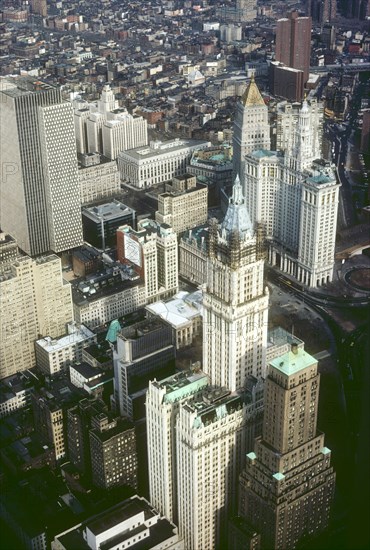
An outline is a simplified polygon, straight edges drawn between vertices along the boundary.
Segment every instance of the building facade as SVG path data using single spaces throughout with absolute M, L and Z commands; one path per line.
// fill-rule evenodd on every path
M 177 236 L 173 229 L 166 224 L 160 224 L 149 219 L 138 221 L 137 232 L 129 225 L 121 226 L 117 231 L 117 257 L 122 264 L 131 266 L 139 277 L 144 281 L 147 302 L 152 302 L 158 299 L 171 296 L 178 291 L 178 263 Z
M 75 101 L 74 120 L 76 135 L 77 152 L 82 154 L 91 153 L 99 153 L 111 160 L 115 160 L 121 151 L 147 145 L 148 141 L 147 130 L 147 121 L 142 117 L 130 115 L 126 109 L 121 109 L 109 84 L 105 84 L 102 90 L 100 98 L 96 103 L 88 103 L 79 99 Z
M 167 184 L 165 187 L 165 193 L 158 195 L 158 210 L 155 215 L 156 222 L 163 224 L 164 223 L 172 227 L 175 232 L 179 234 L 189 229 L 206 222 L 208 214 L 207 201 L 208 190 L 206 186 L 197 185 L 196 177 L 189 174 L 184 174 L 173 178 L 172 185 Z
M 276 61 L 278 61 L 289 67 L 303 71 L 304 75 L 304 84 L 308 79 L 310 63 L 311 41 L 311 35 L 312 21 L 311 17 L 300 17 L 297 11 L 292 11 L 287 18 L 282 18 L 277 21 L 275 56 Z
M 74 323 L 67 324 L 67 334 L 59 338 L 53 338 L 49 336 L 37 340 L 35 343 L 36 363 L 39 370 L 47 376 L 53 375 L 63 370 L 67 370 L 68 366 L 75 361 L 82 361 L 82 349 L 97 341 L 96 340 L 96 335 L 84 325 L 78 326 Z
M 268 291 L 264 286 L 263 274 L 264 260 L 258 249 L 256 236 L 246 207 L 241 185 L 237 176 L 226 215 L 221 226 L 213 219 L 209 231 L 209 243 L 207 269 L 207 278 L 203 295 L 203 371 L 210 376 L 212 383 L 228 388 L 233 391 L 244 388 L 249 376 L 264 377 L 266 344 L 267 339 Z
M 165 142 L 157 141 L 152 141 L 149 146 L 134 149 L 120 153 L 117 160 L 118 166 L 122 181 L 140 189 L 150 188 L 154 185 L 169 181 L 174 177 L 185 173 L 193 152 L 211 146 L 210 142 L 194 140 L 177 139 Z
M 0 325 L 1 334 L 0 367 L 0 378 L 34 367 L 36 363 L 34 342 L 43 334 L 56 338 L 65 333 L 67 323 L 72 322 L 73 314 L 70 285 L 62 280 L 61 259 L 54 255 L 37 257 L 36 261 L 26 256 L 19 256 L 16 261 L 12 262 L 0 277 L 0 304 L 1 308 Z
M 82 160 L 80 164 L 78 173 L 81 199 L 81 204 L 85 205 L 104 198 L 111 197 L 120 193 L 120 179 L 116 161 L 104 162 L 100 162 L 100 155 L 91 154 L 89 155 L 82 155 Z M 86 162 L 85 158 L 89 156 L 94 157 L 96 161 L 92 164 Z
M 262 547 L 281 549 L 295 548 L 303 536 L 314 536 L 323 531 L 328 525 L 335 484 L 335 475 L 330 464 L 331 451 L 324 445 L 324 435 L 317 430 L 317 419 L 320 376 L 317 371 L 317 361 L 298 346 L 293 345 L 291 351 L 271 361 L 269 365 L 265 386 L 264 415 L 262 437 L 256 439 L 254 452 L 248 453 L 246 467 L 240 478 L 240 491 L 239 514 L 247 520 L 261 535 Z
M 233 129 L 233 162 L 234 178 L 237 174 L 243 183 L 244 176 L 244 161 L 245 155 L 256 149 L 270 149 L 270 128 L 268 118 L 268 109 L 252 76 L 251 80 L 241 100 L 237 104 Z
M 319 286 L 331 281 L 333 277 L 336 232 L 339 196 L 339 188 L 333 167 L 330 163 L 320 160 L 322 141 L 322 110 L 315 101 L 309 104 L 306 100 L 300 105 L 278 104 L 277 109 L 276 139 L 279 152 L 256 150 L 245 158 L 245 192 L 247 207 L 253 223 L 261 223 L 265 227 L 268 246 L 268 259 L 271 264 L 294 277 L 303 284 L 312 287 Z
M 60 90 L 27 77 L 8 78 L 2 83 L 1 98 L 2 104 L 1 129 L 1 139 L 2 161 L 6 168 L 1 188 L 1 228 L 16 238 L 20 248 L 30 255 L 36 255 L 51 251 L 60 252 L 82 245 L 83 240 L 80 207 L 80 198 L 72 107 L 69 103 L 63 102 Z

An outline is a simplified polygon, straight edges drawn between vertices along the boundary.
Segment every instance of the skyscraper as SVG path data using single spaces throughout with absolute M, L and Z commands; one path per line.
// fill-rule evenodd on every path
M 0 95 L 2 104 L 1 117 L 1 149 L 3 177 L 0 193 L 1 199 L 1 211 L 0 221 L 2 228 L 16 238 L 21 249 L 31 255 L 41 254 L 48 251 L 61 252 L 81 245 L 83 241 L 80 205 L 80 196 L 72 112 L 72 107 L 68 102 L 63 102 L 60 90 L 28 77 L 4 78 Z
M 269 262 L 298 279 L 301 283 L 313 287 L 321 285 L 331 281 L 333 276 L 336 228 L 339 196 L 339 188 L 332 166 L 328 162 L 321 160 L 322 108 L 315 100 L 309 103 L 305 101 L 299 106 L 282 103 L 277 106 L 277 142 L 278 152 L 258 150 L 246 156 L 245 165 L 245 193 L 247 207 L 253 223 L 265 224 L 268 247 L 268 258 Z
M 268 120 L 268 109 L 258 88 L 253 76 L 241 100 L 237 104 L 233 129 L 233 166 L 234 176 L 238 175 L 242 183 L 244 178 L 244 159 L 246 154 L 258 149 L 270 149 L 270 128 Z
M 264 260 L 257 247 L 257 239 L 246 206 L 239 177 L 235 181 L 224 220 L 220 226 L 213 219 L 209 232 L 209 256 L 207 264 L 207 281 L 204 289 L 203 300 L 203 371 L 210 376 L 212 384 L 226 387 L 233 391 L 244 388 L 248 376 L 264 377 L 266 343 L 267 339 L 268 289 L 264 287 L 263 274 Z
M 308 79 L 310 63 L 311 37 L 311 32 L 312 22 L 311 17 L 300 17 L 296 11 L 292 11 L 287 18 L 282 18 L 277 21 L 275 56 L 276 61 L 282 62 L 285 66 L 304 71 L 304 84 Z
M 331 451 L 324 445 L 324 434 L 317 431 L 317 419 L 320 376 L 317 371 L 317 360 L 303 350 L 293 345 L 291 351 L 271 361 L 268 370 L 268 374 L 265 384 L 265 397 L 263 429 L 262 437 L 256 438 L 254 451 L 248 454 L 245 470 L 240 477 L 240 493 L 239 514 L 247 520 L 261 535 L 262 547 L 288 550 L 295 547 L 303 535 L 313 536 L 324 530 L 328 525 L 335 484 L 335 475 L 330 464 Z
M 0 336 L 1 340 L 0 353 L 0 379 L 19 371 L 35 367 L 35 349 L 34 344 L 40 334 L 57 337 L 65 333 L 66 324 L 73 320 L 71 289 L 69 284 L 64 284 L 62 279 L 61 260 L 56 256 L 51 254 L 33 259 L 26 256 L 21 256 L 9 260 L 3 270 L 0 266 Z

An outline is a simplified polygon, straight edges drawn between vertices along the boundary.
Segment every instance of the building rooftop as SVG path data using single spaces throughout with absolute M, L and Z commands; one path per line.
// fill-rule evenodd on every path
M 209 383 L 208 377 L 202 372 L 194 372 L 189 370 L 185 372 L 183 371 L 160 381 L 153 380 L 152 383 L 156 388 L 165 390 L 164 403 L 172 403 L 180 400 L 189 395 L 193 394 L 203 388 L 203 389 L 207 387 Z
M 297 347 L 296 352 L 290 351 L 287 353 L 270 361 L 270 366 L 282 373 L 288 376 L 296 374 L 301 371 L 309 367 L 317 364 L 317 360 L 312 356 L 302 349 Z
M 189 302 L 190 293 L 186 292 L 181 292 L 176 294 L 174 298 L 165 302 L 161 301 L 146 306 L 146 308 L 149 312 L 159 316 L 165 321 L 170 324 L 175 328 L 179 328 L 183 325 L 187 325 L 193 318 L 201 314 L 201 309 L 199 306 L 199 301 L 194 300 Z
M 68 334 L 57 339 L 54 339 L 48 336 L 45 337 L 36 341 L 36 344 L 42 348 L 48 353 L 51 353 L 62 349 L 71 346 L 75 345 L 86 340 L 94 337 L 94 333 L 84 325 L 80 325 L 79 327 L 74 327 L 71 323 L 68 327 Z
M 257 158 L 272 157 L 276 157 L 276 159 L 279 155 L 278 152 L 269 150 L 261 149 L 259 150 L 257 150 L 250 153 L 250 156 Z
M 100 369 L 93 367 L 89 364 L 85 362 L 80 362 L 82 363 L 75 363 L 69 368 L 73 368 L 76 371 L 82 376 L 87 379 L 91 379 L 99 376 L 103 373 Z
M 210 142 L 201 140 L 181 139 L 177 138 L 173 140 L 164 142 L 151 142 L 150 146 L 143 146 L 123 152 L 119 155 L 128 156 L 137 160 L 146 160 L 160 155 L 164 155 L 169 152 L 179 151 L 185 148 L 198 147 L 207 147 L 211 145 Z
M 102 220 L 105 221 L 113 220 L 121 217 L 130 215 L 133 216 L 135 215 L 135 211 L 131 208 L 116 200 L 97 206 L 86 208 L 83 209 L 82 213 L 97 223 L 100 223 Z

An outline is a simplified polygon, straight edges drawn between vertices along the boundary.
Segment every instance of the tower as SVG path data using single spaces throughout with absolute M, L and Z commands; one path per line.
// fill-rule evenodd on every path
M 80 205 L 80 196 L 72 108 L 69 103 L 63 102 L 60 90 L 28 77 L 4 79 L 0 93 L 2 105 L 1 128 L 1 154 L 3 170 L 1 189 L 1 228 L 16 238 L 21 249 L 31 255 L 38 255 L 48 251 L 61 252 L 81 245 L 83 241 Z
M 304 84 L 308 79 L 310 63 L 311 39 L 311 33 L 312 21 L 311 17 L 299 17 L 297 10 L 290 13 L 288 18 L 279 19 L 277 23 L 275 59 L 288 67 L 295 69 L 302 70 L 304 74 Z
M 257 149 L 270 149 L 270 128 L 268 120 L 268 109 L 258 88 L 253 76 L 241 100 L 237 104 L 233 130 L 233 162 L 234 176 L 238 175 L 243 183 L 244 176 L 244 161 L 245 155 Z
M 331 503 L 334 495 L 335 475 L 330 464 L 331 451 L 324 446 L 324 434 L 317 431 L 317 419 L 320 376 L 317 371 L 317 361 L 303 350 L 293 345 L 291 351 L 271 361 L 268 370 L 268 374 L 265 384 L 265 402 L 262 438 L 256 438 L 254 452 L 248 454 L 245 471 L 240 475 L 240 491 L 239 514 L 247 520 L 261 535 L 262 547 L 288 550 L 295 547 L 303 535 L 313 536 L 321 532 L 328 526 Z
M 248 377 L 253 376 L 257 378 L 264 377 L 265 355 L 267 338 L 268 292 L 263 283 L 263 271 L 264 261 L 257 249 L 256 237 L 247 211 L 240 181 L 238 176 L 235 181 L 224 221 L 220 226 L 213 220 L 209 232 L 209 257 L 207 263 L 207 281 L 203 295 L 203 371 L 210 376 L 212 384 L 226 387 L 233 391 L 244 388 Z

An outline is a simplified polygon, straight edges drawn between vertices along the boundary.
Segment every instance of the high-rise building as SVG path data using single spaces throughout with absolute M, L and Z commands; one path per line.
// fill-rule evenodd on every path
M 262 547 L 288 550 L 295 547 L 303 536 L 313 536 L 324 530 L 328 525 L 332 500 L 334 495 L 335 475 L 330 464 L 331 451 L 324 445 L 324 434 L 317 431 L 317 419 L 320 376 L 317 371 L 317 360 L 295 345 L 290 352 L 271 361 L 265 385 L 264 416 L 262 437 L 256 438 L 254 452 L 247 454 L 247 461 L 245 470 L 240 477 L 240 490 L 239 513 L 260 533 Z
M 268 109 L 258 88 L 253 76 L 241 100 L 237 104 L 233 129 L 233 164 L 234 176 L 238 175 L 242 183 L 244 176 L 244 159 L 246 154 L 258 149 L 270 149 L 270 128 L 268 118 Z
M 92 417 L 91 425 L 91 429 L 89 433 L 90 445 L 91 464 L 92 482 L 98 487 L 106 489 L 122 485 L 127 485 L 137 489 L 137 471 L 138 467 L 137 460 L 135 431 L 134 426 L 125 419 L 117 418 L 110 418 L 107 414 L 102 413 Z
M 143 219 L 138 224 L 137 231 L 127 224 L 117 229 L 117 255 L 120 262 L 125 264 L 132 265 L 145 284 L 147 302 L 152 302 L 160 298 L 168 297 L 178 292 L 178 267 L 177 236 L 171 227 L 165 224 L 160 224 L 149 219 Z
M 322 24 L 327 23 L 332 21 L 336 18 L 337 4 L 336 0 L 310 0 L 308 3 L 309 16 L 311 16 L 313 21 Z
M 149 383 L 146 403 L 148 454 L 149 484 L 150 490 L 150 501 L 162 514 L 172 521 L 178 522 L 177 456 L 176 439 L 176 420 L 181 404 L 191 399 L 206 389 L 209 383 L 209 379 L 204 373 L 188 371 L 179 373 L 160 381 L 154 380 Z
M 308 79 L 310 63 L 311 39 L 311 32 L 312 22 L 311 17 L 300 17 L 296 11 L 292 11 L 287 18 L 282 18 L 277 21 L 275 56 L 276 61 L 278 61 L 289 67 L 303 71 L 304 75 L 304 84 Z
M 120 108 L 113 92 L 107 83 L 103 88 L 100 99 L 95 103 L 82 102 L 78 100 L 75 101 L 74 121 L 76 133 L 77 151 L 82 154 L 91 153 L 99 153 L 112 160 L 116 159 L 120 152 L 138 147 L 147 145 L 148 141 L 147 130 L 147 122 L 142 116 L 134 116 L 128 113 L 127 109 Z
M 175 373 L 175 361 L 176 349 L 173 339 L 171 327 L 162 320 L 150 318 L 124 328 L 117 334 L 117 342 L 113 352 L 115 401 L 116 408 L 121 415 L 136 421 L 145 417 L 145 398 L 149 382 L 153 378 L 161 379 Z
M 19 256 L 9 264 L 0 277 L 0 307 L 1 311 L 0 320 L 1 341 L 0 352 L 0 378 L 6 377 L 18 371 L 26 370 L 35 366 L 35 341 L 42 335 L 48 335 L 55 338 L 65 333 L 67 323 L 71 322 L 73 318 L 73 311 L 70 285 L 63 282 L 60 258 L 54 255 L 39 256 L 36 260 L 23 256 Z
M 43 16 L 41 17 L 46 17 L 47 15 L 47 0 L 31 0 L 31 10 L 33 14 Z
M 198 184 L 194 175 L 187 173 L 173 178 L 172 184 L 165 184 L 165 192 L 158 196 L 158 210 L 155 215 L 156 221 L 162 224 L 165 223 L 171 226 L 177 234 L 182 233 L 189 229 L 206 222 L 208 214 L 208 206 L 207 202 L 208 190 L 207 186 Z
M 268 246 L 268 261 L 297 279 L 303 284 L 314 287 L 330 282 L 333 276 L 336 228 L 340 186 L 337 182 L 333 168 L 328 162 L 321 160 L 322 130 L 322 109 L 314 100 L 309 103 L 305 101 L 299 107 L 283 103 L 277 106 L 277 145 L 279 152 L 256 150 L 245 158 L 245 189 L 246 203 L 253 223 L 261 223 L 265 226 Z
M 203 371 L 210 376 L 212 383 L 232 390 L 243 389 L 249 376 L 264 377 L 266 344 L 267 339 L 268 291 L 264 284 L 263 275 L 264 259 L 257 246 L 257 239 L 246 206 L 239 178 L 237 176 L 224 220 L 220 227 L 214 219 L 209 230 L 209 243 L 207 269 L 207 281 L 204 289 L 203 302 Z
M 242 397 L 225 389 L 215 388 L 199 398 L 180 406 L 176 424 L 177 483 L 178 499 L 178 521 L 180 534 L 184 537 L 187 550 L 211 550 L 224 547 L 228 517 L 233 510 L 237 488 L 237 479 L 243 463 L 245 450 L 245 430 L 246 412 Z
M 67 102 L 63 102 L 60 90 L 28 77 L 5 78 L 1 83 L 1 151 L 3 175 L 0 193 L 1 199 L 1 212 L 0 221 L 2 229 L 16 238 L 21 249 L 31 255 L 37 255 L 50 251 L 61 252 L 81 245 L 83 241 L 80 205 L 80 197 L 72 105 Z

